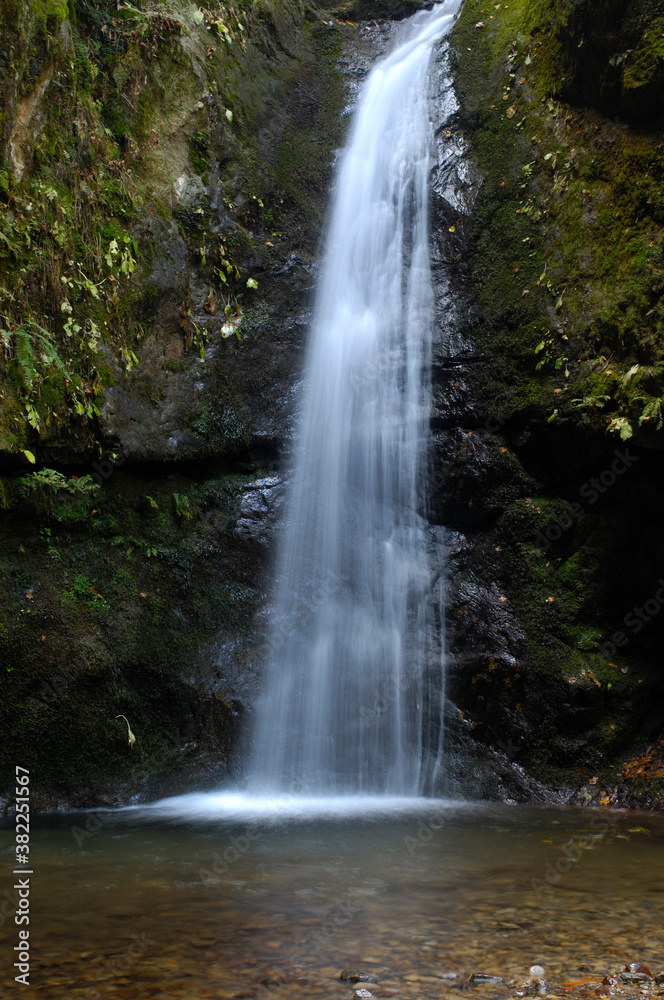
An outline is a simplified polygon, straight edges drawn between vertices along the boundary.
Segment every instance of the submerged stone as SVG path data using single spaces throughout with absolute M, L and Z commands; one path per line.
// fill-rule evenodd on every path
M 347 981 L 352 983 L 359 982 L 378 983 L 378 979 L 373 974 L 352 968 L 348 968 L 340 973 L 339 978 L 342 981 Z

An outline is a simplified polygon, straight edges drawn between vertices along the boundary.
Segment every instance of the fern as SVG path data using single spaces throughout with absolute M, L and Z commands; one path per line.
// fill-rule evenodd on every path
M 67 477 L 53 468 L 44 468 L 18 480 L 24 495 L 28 495 L 44 487 L 49 489 L 56 494 L 64 492 L 73 495 L 94 495 L 100 488 L 88 474 L 82 477 Z
M 28 328 L 21 326 L 14 331 L 14 344 L 16 364 L 20 385 L 28 391 L 32 391 L 37 374 L 36 362 L 31 335 Z
M 6 357 L 12 348 L 15 362 L 15 384 L 29 394 L 43 381 L 45 368 L 54 368 L 59 372 L 65 372 L 65 365 L 57 351 L 51 334 L 32 319 L 17 327 L 12 331 L 3 330 L 0 334 Z
M 53 367 L 59 372 L 63 373 L 67 370 L 65 364 L 58 353 L 51 333 L 40 326 L 35 321 L 30 321 L 30 325 L 33 331 L 32 335 L 34 344 L 39 350 L 43 364 Z
M 655 424 L 656 430 L 660 430 L 664 424 L 664 415 L 662 412 L 662 401 L 658 398 L 654 398 L 646 404 L 639 419 L 639 425 L 651 421 Z

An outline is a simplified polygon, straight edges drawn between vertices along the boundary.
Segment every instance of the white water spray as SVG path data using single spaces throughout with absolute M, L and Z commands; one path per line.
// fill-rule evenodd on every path
M 429 452 L 430 356 L 434 306 L 428 242 L 428 189 L 432 132 L 429 111 L 429 71 L 433 48 L 452 25 L 461 0 L 448 0 L 408 21 L 404 41 L 375 67 L 365 84 L 340 169 L 327 249 L 307 359 L 307 386 L 301 414 L 299 445 L 277 566 L 276 613 L 253 739 L 249 786 L 254 791 L 296 790 L 313 794 L 433 794 L 441 749 L 441 724 L 444 673 L 440 581 L 430 559 L 430 542 L 425 519 Z

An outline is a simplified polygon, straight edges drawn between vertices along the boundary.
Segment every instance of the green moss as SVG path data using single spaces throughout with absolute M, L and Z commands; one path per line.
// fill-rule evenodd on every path
M 485 180 L 467 233 L 473 245 L 472 275 L 483 318 L 476 333 L 486 361 L 480 373 L 480 391 L 503 411 L 536 406 L 546 418 L 584 420 L 614 430 L 646 435 L 659 428 L 652 415 L 663 392 L 657 375 L 649 385 L 628 385 L 624 377 L 635 363 L 659 372 L 664 342 L 664 318 L 660 290 L 663 279 L 661 206 L 664 201 L 664 161 L 658 135 L 641 135 L 560 102 L 556 96 L 564 85 L 560 69 L 564 62 L 559 38 L 570 14 L 568 5 L 516 2 L 499 8 L 474 0 L 463 7 L 454 35 L 463 127 Z M 611 355 L 617 383 L 597 389 L 597 367 Z M 608 395 L 601 408 L 591 400 Z
M 35 5 L 36 9 L 37 15 L 45 24 L 54 23 L 55 27 L 59 26 L 69 15 L 69 8 L 67 0 L 40 0 L 39 4 Z
M 664 73 L 664 16 L 655 19 L 645 32 L 638 47 L 629 54 L 625 67 L 623 77 L 623 88 L 627 91 L 659 83 Z
M 202 175 L 206 173 L 208 168 L 208 159 L 210 152 L 210 137 L 208 129 L 201 129 L 194 134 L 190 141 L 190 154 L 195 171 Z

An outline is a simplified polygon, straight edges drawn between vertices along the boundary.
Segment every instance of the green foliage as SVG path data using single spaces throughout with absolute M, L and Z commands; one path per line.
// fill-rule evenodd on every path
M 0 346 L 2 350 L 2 360 L 13 384 L 19 390 L 28 422 L 36 431 L 41 428 L 41 419 L 37 407 L 43 385 L 54 374 L 66 372 L 65 365 L 56 348 L 52 334 L 32 320 L 11 328 L 11 320 L 7 317 L 3 317 L 6 327 L 0 329 Z
M 101 487 L 88 474 L 81 477 L 67 477 L 52 468 L 44 468 L 18 480 L 22 491 L 26 496 L 36 491 L 40 491 L 45 488 L 49 490 L 54 494 L 64 493 L 74 496 L 91 496 L 97 493 Z
M 173 497 L 176 515 L 181 518 L 192 519 L 193 515 L 191 510 L 189 498 L 174 492 Z
M 75 577 L 74 582 L 71 588 L 63 590 L 62 597 L 65 602 L 84 602 L 90 607 L 103 613 L 107 613 L 109 609 L 109 604 L 99 592 L 94 584 L 84 575 L 79 573 Z

